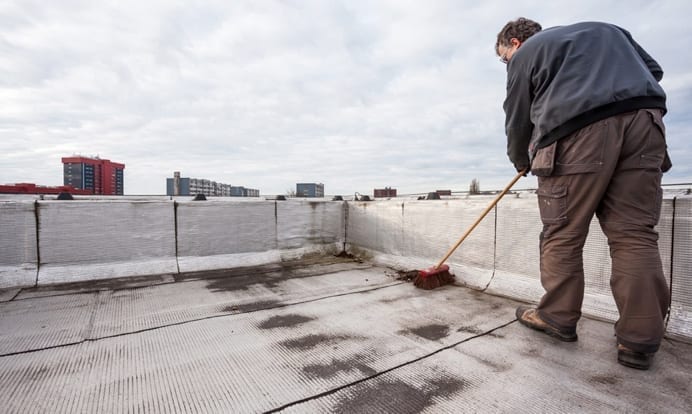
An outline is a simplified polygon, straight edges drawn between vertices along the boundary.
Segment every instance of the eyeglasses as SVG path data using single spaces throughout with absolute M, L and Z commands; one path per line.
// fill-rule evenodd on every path
M 508 56 L 509 52 L 513 50 L 516 52 L 516 51 L 520 46 L 521 44 L 522 43 L 515 39 L 511 39 L 514 40 L 508 45 L 507 46 L 503 45 L 501 46 L 505 49 L 504 53 L 499 56 L 499 60 L 504 64 L 508 64 L 509 61 L 511 56 Z

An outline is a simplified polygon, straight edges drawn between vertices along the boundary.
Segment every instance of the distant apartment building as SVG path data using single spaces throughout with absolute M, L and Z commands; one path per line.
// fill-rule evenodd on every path
M 393 198 L 397 197 L 397 190 L 390 187 L 386 187 L 383 189 L 374 189 L 374 197 L 377 198 Z
M 166 194 L 170 196 L 178 195 L 183 196 L 202 194 L 206 196 L 235 197 L 259 197 L 259 189 L 246 188 L 241 186 L 233 186 L 229 184 L 219 183 L 206 179 L 189 178 L 180 176 L 180 172 L 175 171 L 173 178 L 167 178 L 167 189 Z
M 324 197 L 324 184 L 320 183 L 296 183 L 296 197 Z
M 91 191 L 92 194 L 103 195 L 124 195 L 124 173 L 125 165 L 97 157 L 93 158 L 78 156 L 62 157 L 63 169 L 63 180 L 65 186 L 70 186 L 76 189 Z
M 260 195 L 259 191 L 258 189 L 254 189 L 248 188 L 241 186 L 231 186 L 231 192 L 230 196 L 247 197 L 259 197 Z

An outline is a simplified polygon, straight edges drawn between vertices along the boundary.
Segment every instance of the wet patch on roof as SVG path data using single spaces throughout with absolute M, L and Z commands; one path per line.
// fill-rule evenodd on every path
M 282 281 L 290 278 L 290 275 L 284 273 L 271 272 L 271 273 L 247 275 L 226 277 L 213 279 L 207 282 L 206 288 L 214 292 L 224 292 L 245 291 L 249 290 L 251 286 L 262 285 L 270 290 L 274 290 Z
M 398 292 L 391 297 L 386 297 L 378 300 L 379 303 L 388 304 L 394 303 L 400 301 L 407 301 L 415 297 L 420 297 L 420 292 L 416 289 L 405 293 Z
M 309 267 L 314 266 L 318 268 L 325 266 L 329 267 L 333 265 L 355 263 L 362 263 L 350 254 L 336 255 L 335 256 L 318 253 L 304 255 L 299 259 L 253 266 L 245 266 L 222 269 L 218 269 L 186 272 L 174 275 L 176 281 L 193 280 L 205 280 L 221 278 L 227 278 L 247 276 L 254 276 L 288 270 L 303 270 Z
M 440 324 L 431 324 L 405 330 L 399 332 L 404 334 L 409 333 L 426 339 L 435 341 L 448 336 L 449 330 L 449 326 Z
M 84 281 L 63 283 L 22 288 L 22 297 L 35 297 L 48 296 L 67 293 L 72 294 L 91 293 L 96 291 L 109 290 L 118 290 L 142 288 L 171 283 L 175 282 L 174 275 L 164 275 L 134 276 L 119 278 L 90 280 Z
M 366 356 L 358 354 L 346 359 L 332 359 L 330 362 L 322 364 L 311 364 L 303 367 L 303 372 L 309 377 L 313 378 L 328 379 L 332 378 L 340 373 L 345 373 L 353 371 L 357 371 L 366 376 L 376 375 L 377 371 L 364 363 L 365 357 Z
M 408 281 L 412 281 L 413 280 L 419 275 L 419 271 L 418 270 L 414 270 L 406 271 L 401 270 L 396 272 L 398 276 L 397 275 L 396 280 Z
M 470 382 L 462 378 L 458 378 L 453 376 L 445 374 L 429 382 L 427 393 L 430 397 L 444 397 L 455 393 L 471 385 Z
M 469 381 L 447 375 L 426 383 L 424 387 L 413 385 L 397 379 L 376 379 L 370 382 L 365 382 L 359 385 L 345 397 L 339 400 L 332 411 L 339 413 L 372 412 L 418 413 L 433 405 L 436 398 L 448 398 L 469 386 Z M 402 404 L 403 400 L 407 403 Z
M 262 286 L 270 291 L 279 291 L 281 284 L 288 280 L 308 278 L 322 275 L 326 272 L 342 271 L 364 267 L 359 265 L 350 266 L 342 264 L 347 262 L 337 260 L 323 263 L 310 263 L 310 267 L 306 269 L 306 264 L 299 265 L 293 262 L 281 263 L 254 268 L 230 269 L 222 271 L 213 271 L 208 274 L 202 273 L 189 274 L 184 278 L 206 280 L 208 289 L 214 292 L 248 291 L 252 287 Z
M 492 301 L 492 296 L 480 290 L 474 289 L 475 288 L 470 288 L 466 291 L 470 294 L 467 296 L 477 302 L 482 302 L 482 303 L 487 305 L 487 304 L 491 299 Z
M 269 264 L 254 266 L 246 266 L 223 269 L 217 269 L 198 271 L 186 272 L 175 275 L 176 281 L 199 280 L 208 280 L 241 277 L 250 275 L 253 276 L 273 272 L 279 270 L 279 264 L 273 263 Z
M 483 330 L 475 326 L 462 326 L 457 329 L 457 332 L 465 332 L 470 333 L 475 335 L 480 334 L 484 332 Z
M 390 304 L 398 301 L 401 300 L 401 297 L 395 297 L 391 298 L 385 298 L 377 301 L 383 304 Z
M 223 292 L 244 291 L 248 290 L 250 284 L 247 277 L 232 277 L 228 278 L 219 278 L 207 283 L 206 288 L 214 292 Z
M 275 300 L 266 300 L 250 303 L 243 303 L 235 305 L 230 305 L 225 307 L 221 310 L 222 312 L 237 313 L 252 312 L 260 310 L 269 309 L 276 307 L 282 304 L 282 302 Z
M 344 250 L 343 250 L 339 253 L 334 255 L 334 257 L 341 258 L 350 259 L 354 260 L 358 258 L 352 254 L 347 252 Z
M 620 377 L 613 375 L 607 375 L 601 374 L 603 375 L 596 375 L 592 376 L 589 378 L 589 382 L 594 383 L 606 385 L 614 385 L 620 383 L 622 379 Z
M 354 337 L 343 335 L 309 334 L 301 337 L 286 340 L 279 342 L 279 345 L 292 350 L 308 350 L 316 347 L 320 345 L 324 345 L 337 343 L 351 339 Z
M 315 318 L 310 317 L 298 314 L 288 314 L 286 315 L 279 315 L 271 317 L 265 320 L 258 325 L 260 329 L 266 329 L 283 328 L 292 327 L 314 320 Z

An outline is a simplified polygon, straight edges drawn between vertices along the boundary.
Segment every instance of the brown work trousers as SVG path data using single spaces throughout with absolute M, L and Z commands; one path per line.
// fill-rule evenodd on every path
M 538 151 L 532 161 L 532 172 L 538 176 L 538 200 L 543 229 L 540 239 L 540 260 L 541 282 L 546 292 L 538 305 L 538 314 L 544 321 L 565 332 L 574 332 L 581 313 L 584 291 L 583 248 L 594 212 L 608 241 L 612 263 L 610 284 L 619 313 L 619 319 L 614 327 L 618 342 L 635 351 L 650 353 L 657 351 L 664 333 L 664 319 L 669 303 L 669 290 L 663 274 L 658 245 L 658 233 L 653 229 L 659 219 L 662 200 L 661 180 L 663 172 L 671 167 L 666 149 L 665 132 L 661 110 L 647 109 L 616 115 L 594 123 Z

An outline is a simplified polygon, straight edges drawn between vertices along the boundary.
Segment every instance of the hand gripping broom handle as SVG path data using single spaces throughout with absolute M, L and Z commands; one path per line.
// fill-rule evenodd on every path
M 435 267 L 437 269 L 444 264 L 444 263 L 454 252 L 465 239 L 477 226 L 488 213 L 511 188 L 522 176 L 526 174 L 526 170 L 521 170 L 523 171 L 517 173 L 517 174 L 511 181 L 495 198 L 486 208 L 479 217 L 472 225 L 461 237 L 448 251 L 445 255 Z

